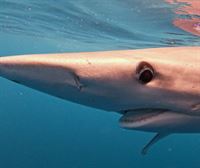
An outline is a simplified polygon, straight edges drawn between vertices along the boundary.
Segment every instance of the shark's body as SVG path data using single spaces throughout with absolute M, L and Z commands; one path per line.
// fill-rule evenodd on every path
M 171 133 L 196 133 L 200 132 L 200 47 L 180 47 L 176 48 L 168 48 L 135 50 L 114 51 L 100 52 L 78 53 L 55 54 L 37 55 L 30 55 L 6 57 L 0 58 L 0 76 L 57 97 L 108 111 L 116 111 L 123 115 L 120 120 L 121 126 L 126 128 L 154 132 L 158 132 L 157 136 L 144 148 L 143 153 L 151 145 L 163 137 Z

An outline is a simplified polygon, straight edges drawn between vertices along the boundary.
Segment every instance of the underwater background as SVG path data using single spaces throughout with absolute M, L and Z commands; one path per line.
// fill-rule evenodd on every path
M 141 149 L 154 134 L 121 129 L 118 124 L 119 115 L 115 113 L 94 109 L 62 100 L 0 78 L 0 168 L 100 168 L 104 167 L 108 168 L 112 167 L 119 168 L 147 168 L 151 167 L 160 168 L 200 168 L 200 134 L 190 134 L 172 135 L 166 138 L 154 146 L 146 157 L 140 154 Z M 60 0 L 0 0 L 0 55 L 3 56 L 24 54 L 70 52 L 149 48 L 156 47 L 187 46 L 200 46 L 200 38 L 198 34 L 200 31 L 200 14 L 194 11 L 199 9 L 197 5 L 193 6 L 185 0 L 169 1 L 159 0 Z M 192 20 L 193 26 L 186 29 L 177 24 L 176 19 Z M 184 6 L 189 7 L 197 7 L 192 13 L 184 10 Z M 198 4 L 200 0 L 190 0 Z

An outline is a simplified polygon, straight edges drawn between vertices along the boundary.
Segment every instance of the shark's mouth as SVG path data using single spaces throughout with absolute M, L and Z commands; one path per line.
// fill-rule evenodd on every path
M 168 112 L 168 110 L 166 109 L 139 109 L 135 110 L 129 110 L 125 111 L 123 115 L 120 119 L 119 122 L 121 127 L 130 129 L 134 129 L 142 127 L 154 122 L 159 119 L 162 115 Z
M 121 127 L 128 129 L 140 130 L 141 131 L 155 132 L 157 133 L 152 140 L 150 140 L 148 144 L 143 148 L 142 153 L 142 154 L 146 154 L 147 151 L 151 146 L 164 137 L 167 136 L 172 133 L 199 133 L 200 131 L 200 117 L 183 113 L 178 112 L 174 112 L 170 110 L 164 109 L 138 109 L 136 110 L 130 110 L 124 111 L 123 115 L 119 120 Z

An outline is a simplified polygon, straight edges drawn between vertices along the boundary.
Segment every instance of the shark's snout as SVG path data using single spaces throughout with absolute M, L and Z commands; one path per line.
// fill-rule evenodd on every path
M 81 88 L 81 83 L 80 85 L 79 79 L 72 67 L 68 66 L 67 61 L 69 60 L 65 59 L 60 59 L 54 58 L 35 55 L 31 55 L 33 56 L 22 56 L 4 57 L 0 58 L 0 76 L 15 82 L 32 88 L 38 90 L 51 94 L 58 97 L 64 98 L 64 94 L 66 96 L 68 91 L 70 95 L 70 90 L 72 91 L 77 90 Z

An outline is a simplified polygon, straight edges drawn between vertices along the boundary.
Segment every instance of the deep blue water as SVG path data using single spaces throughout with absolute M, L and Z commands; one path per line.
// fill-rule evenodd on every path
M 200 135 L 192 135 L 188 134 L 180 135 L 172 135 L 155 145 L 147 156 L 141 156 L 140 150 L 153 134 L 126 130 L 119 128 L 118 123 L 119 116 L 117 114 L 95 109 L 64 101 L 0 78 L 0 85 L 0 168 L 100 168 L 104 167 L 108 168 L 112 167 L 117 168 L 147 168 L 151 167 L 160 168 L 200 168 Z M 173 46 L 200 45 L 199 37 L 190 34 L 173 26 L 172 21 L 176 15 L 172 12 L 173 7 L 161 0 L 103 0 L 99 1 L 95 0 L 62 0 L 58 1 L 52 0 L 0 0 L 0 56 L 21 54 L 89 51 L 144 48 Z

